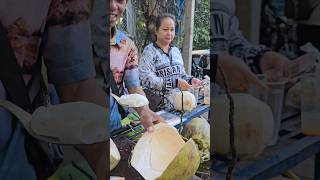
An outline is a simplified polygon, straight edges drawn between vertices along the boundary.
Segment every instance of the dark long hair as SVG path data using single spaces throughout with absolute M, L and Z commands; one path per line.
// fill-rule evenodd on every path
M 174 22 L 175 24 L 175 16 L 173 14 L 169 13 L 164 13 L 159 15 L 158 15 L 155 21 L 155 30 L 154 32 L 158 31 L 158 30 L 160 27 L 163 20 L 163 19 L 167 18 L 171 18 Z M 157 41 L 157 37 L 155 33 L 154 36 L 155 41 Z
M 162 20 L 166 18 L 171 18 L 175 23 L 175 16 L 173 14 L 167 13 L 162 13 L 164 14 L 159 14 L 161 15 L 157 16 L 155 26 L 156 30 L 158 30 L 161 24 Z

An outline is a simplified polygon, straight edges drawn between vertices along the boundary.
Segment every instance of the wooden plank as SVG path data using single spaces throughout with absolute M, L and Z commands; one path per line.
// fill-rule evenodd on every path
M 260 0 L 236 0 L 236 16 L 238 16 L 240 29 L 245 37 L 251 42 L 255 44 L 259 44 L 260 32 L 261 5 L 262 1 Z
M 196 0 L 188 0 L 187 2 L 186 0 L 186 5 L 185 14 L 186 12 L 185 19 L 185 23 L 184 30 L 185 28 L 184 34 L 183 53 L 184 64 L 187 74 L 191 74 L 192 60 L 193 39 L 193 35 L 194 19 L 195 1 Z
M 183 119 L 183 123 L 186 124 L 194 118 L 199 116 L 204 113 L 210 110 L 210 106 L 206 105 L 201 105 L 199 106 L 195 109 L 190 112 L 189 112 L 185 114 L 184 113 Z
M 127 2 L 126 13 L 126 20 L 127 28 L 126 30 L 130 37 L 134 38 L 135 41 L 137 39 L 136 30 L 137 32 L 136 27 L 136 23 L 137 25 L 136 18 L 136 14 L 133 3 L 132 4 L 132 0 L 128 0 Z
M 304 138 L 294 142 L 285 148 L 283 148 L 278 151 L 266 156 L 259 159 L 246 166 L 241 166 L 241 162 L 236 165 L 241 167 L 234 170 L 234 179 L 265 179 L 279 175 L 284 172 L 293 168 L 293 167 L 317 153 L 320 152 L 320 137 L 312 137 L 308 136 Z M 212 168 L 216 173 L 217 171 L 218 177 L 225 175 L 225 170 L 228 166 L 228 162 L 222 162 L 218 163 L 215 163 Z M 216 179 L 216 174 L 213 178 Z M 316 170 L 315 173 L 319 173 Z
M 239 177 L 245 177 L 249 179 L 260 179 L 269 178 L 280 174 L 292 168 L 304 160 L 307 159 L 320 151 L 320 137 L 306 137 L 292 144 L 286 148 L 282 149 L 277 153 L 268 157 L 262 159 L 236 172 Z

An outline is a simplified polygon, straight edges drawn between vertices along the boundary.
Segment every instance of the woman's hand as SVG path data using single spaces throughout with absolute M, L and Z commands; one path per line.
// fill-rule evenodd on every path
M 267 88 L 256 76 L 256 75 L 252 73 L 248 66 L 240 59 L 236 57 L 225 55 L 219 55 L 218 64 L 220 66 L 224 73 L 225 79 L 226 77 L 226 82 L 231 92 L 247 92 L 247 90 L 251 87 L 249 86 L 254 86 L 261 90 L 266 90 Z M 224 86 L 223 79 L 221 74 L 218 70 L 217 73 L 217 83 L 224 88 L 226 88 Z
M 192 78 L 191 83 L 193 86 L 198 87 L 203 85 L 202 81 L 200 79 L 196 78 Z
M 185 91 L 189 90 L 190 86 L 187 81 L 186 81 L 182 79 L 178 78 L 178 80 L 177 85 L 180 90 Z
M 286 78 L 288 78 L 289 73 L 288 72 L 289 68 L 288 67 L 289 62 L 290 64 L 290 60 L 286 57 L 278 53 L 274 52 L 266 52 L 261 58 L 260 63 L 260 67 L 263 74 L 265 74 L 269 82 L 270 81 L 280 81 Z
M 161 122 L 165 122 L 163 118 L 155 113 L 155 112 L 152 111 L 146 106 L 141 108 L 143 109 L 141 110 L 139 116 L 140 114 L 140 119 L 141 123 L 148 132 L 153 132 L 154 128 L 154 124 L 160 123 Z

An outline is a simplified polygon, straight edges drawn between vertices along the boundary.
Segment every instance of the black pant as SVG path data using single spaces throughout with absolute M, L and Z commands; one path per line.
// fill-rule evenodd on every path
M 308 42 L 312 43 L 313 45 L 314 46 L 320 50 L 320 26 L 314 25 L 310 25 L 298 24 L 297 30 L 298 46 L 299 47 L 303 45 Z M 303 52 L 300 52 L 300 49 L 299 52 L 299 54 L 303 54 Z

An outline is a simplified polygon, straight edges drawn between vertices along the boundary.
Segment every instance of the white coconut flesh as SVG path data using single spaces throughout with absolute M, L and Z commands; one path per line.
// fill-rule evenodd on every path
M 121 157 L 120 158 L 120 154 L 118 150 L 118 149 L 112 139 L 110 137 L 110 171 L 116 167 L 119 162 Z
M 49 106 L 47 107 L 40 107 L 35 110 L 32 115 L 11 102 L 3 100 L 5 101 L 0 101 L 0 105 L 16 116 L 20 121 L 28 132 L 30 134 L 36 138 L 45 141 L 61 144 L 90 144 L 98 142 L 103 142 L 107 136 L 106 127 L 107 129 L 107 110 L 103 107 L 92 103 L 84 102 L 73 102 Z
M 173 127 L 167 124 L 161 123 L 155 125 L 154 132 L 150 133 L 145 133 L 140 139 L 134 148 L 131 160 L 131 165 L 146 179 L 155 179 L 166 173 L 167 174 L 173 174 L 166 172 L 170 169 L 167 169 L 170 163 L 174 162 L 176 157 L 181 153 L 186 144 L 180 136 L 177 130 Z M 194 146 L 188 146 L 188 148 L 193 149 L 188 153 L 192 153 L 192 157 L 196 157 L 194 162 L 196 167 L 192 167 L 196 170 L 198 167 L 200 158 L 197 148 L 192 139 L 191 140 Z M 186 163 L 191 163 L 186 156 Z M 180 168 L 184 169 L 187 167 L 182 167 Z M 194 174 L 196 172 L 190 171 Z M 178 158 L 181 159 L 181 157 Z
M 118 101 L 121 105 L 131 107 L 142 107 L 148 105 L 149 103 L 148 99 L 144 96 L 139 94 L 128 94 L 126 95 L 122 95 Z

